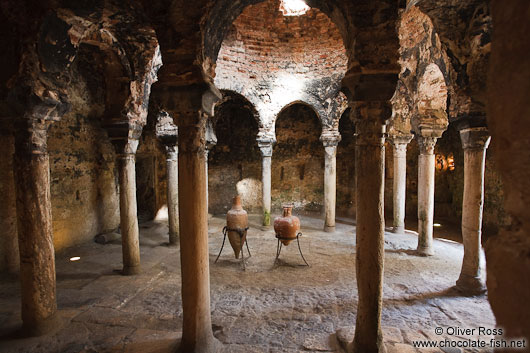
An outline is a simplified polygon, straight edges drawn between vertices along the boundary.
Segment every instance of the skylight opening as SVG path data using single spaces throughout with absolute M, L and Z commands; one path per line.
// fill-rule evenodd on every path
M 303 0 L 281 0 L 280 7 L 280 11 L 282 12 L 284 16 L 299 16 L 304 15 L 308 10 L 309 12 L 310 8 Z

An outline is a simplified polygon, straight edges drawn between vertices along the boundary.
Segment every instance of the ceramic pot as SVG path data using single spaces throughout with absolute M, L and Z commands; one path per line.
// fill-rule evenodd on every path
M 246 211 L 242 208 L 240 195 L 234 197 L 233 202 L 232 208 L 227 212 L 227 234 L 231 245 L 234 251 L 236 259 L 240 258 L 239 257 L 240 251 L 246 239 L 248 224 L 248 216 Z M 241 238 L 239 231 L 242 235 Z
M 274 229 L 276 233 L 277 237 L 279 237 L 282 244 L 287 246 L 290 242 L 296 239 L 298 233 L 300 229 L 300 221 L 298 217 L 292 215 L 292 205 L 283 205 L 283 216 L 275 218 L 274 223 Z

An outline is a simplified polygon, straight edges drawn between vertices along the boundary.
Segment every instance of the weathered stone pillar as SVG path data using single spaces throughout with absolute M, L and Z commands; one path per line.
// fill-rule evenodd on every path
M 177 245 L 179 236 L 179 229 L 178 196 L 178 146 L 166 146 L 167 162 L 167 192 L 168 214 L 169 241 L 169 245 L 173 246 Z
M 55 257 L 52 230 L 52 212 L 50 186 L 49 158 L 47 148 L 47 132 L 48 122 L 43 119 L 32 119 L 28 121 L 26 117 L 16 122 L 14 171 L 15 171 L 16 202 L 20 258 L 20 277 L 22 296 L 22 316 L 24 331 L 30 335 L 41 335 L 53 329 L 57 324 Z
M 206 187 L 206 198 L 207 202 L 206 206 L 207 212 L 209 209 L 209 191 L 208 164 L 208 160 L 209 152 L 214 148 L 217 143 L 217 139 L 214 128 L 213 124 L 212 119 L 208 117 L 206 123 L 206 130 L 205 134 L 206 140 L 206 147 L 204 151 L 205 155 Z
M 138 140 L 132 139 L 127 142 L 124 148 L 118 155 L 119 180 L 120 200 L 120 226 L 122 238 L 123 270 L 123 275 L 134 275 L 140 273 L 140 258 L 139 235 L 139 229 L 137 215 L 136 183 L 135 164 L 135 155 L 138 145 Z
M 0 158 L 2 164 L 5 168 L 0 171 L 0 177 L 2 181 L 0 184 L 0 194 L 3 195 L 3 201 L 0 205 L 0 231 L 3 235 L 0 241 L 0 247 L 1 245 L 4 257 L 0 260 L 0 264 L 5 267 L 6 272 L 10 274 L 18 274 L 20 270 L 20 265 L 18 241 L 16 222 L 17 224 L 16 201 L 15 182 L 13 161 L 15 148 L 14 137 L 11 124 L 0 122 L 0 148 L 3 152 Z
M 486 151 L 491 139 L 488 131 L 486 127 L 475 127 L 460 130 L 460 134 L 464 151 L 464 186 L 462 216 L 462 232 L 464 248 L 464 256 L 460 276 L 456 284 L 457 289 L 464 293 L 473 295 L 483 293 L 486 289 L 485 284 L 481 276 L 481 259 L 480 255 L 482 218 L 484 198 L 484 178 Z
M 336 198 L 336 160 L 337 146 L 341 139 L 340 135 L 338 131 L 325 131 L 320 138 L 323 143 L 325 151 L 324 183 L 324 208 L 325 214 L 324 231 L 329 232 L 335 232 Z
M 394 171 L 393 180 L 393 233 L 403 233 L 405 229 L 405 211 L 406 189 L 406 167 L 407 163 L 406 158 L 407 145 L 411 142 L 412 136 L 393 136 L 390 140 L 394 147 L 393 154 Z
M 381 324 L 383 285 L 384 249 L 384 158 L 385 120 L 390 117 L 390 111 L 383 102 L 365 102 L 358 106 L 355 111 L 356 121 L 356 154 L 355 158 L 356 182 L 357 223 L 356 232 L 356 269 L 358 292 L 359 297 L 353 349 L 354 352 L 384 352 L 384 348 Z
M 435 161 L 434 148 L 436 143 L 437 137 L 433 137 L 429 136 L 425 137 L 420 135 L 418 138 L 418 142 L 420 153 L 418 163 L 418 242 L 417 251 L 420 255 L 427 256 L 434 255 L 433 241 L 434 196 L 435 174 Z
M 262 154 L 262 191 L 263 195 L 262 199 L 263 205 L 263 226 L 270 226 L 271 202 L 271 166 L 273 146 L 273 139 L 258 139 L 258 145 Z
M 166 149 L 167 188 L 168 225 L 169 246 L 174 246 L 178 244 L 179 231 L 178 194 L 178 127 L 173 123 L 173 118 L 167 111 L 160 111 L 157 117 L 157 121 L 155 127 L 156 136 L 165 147 Z
M 213 352 L 216 345 L 211 326 L 208 239 L 207 204 L 206 196 L 205 141 L 206 117 L 198 113 L 179 114 L 177 121 L 179 130 L 179 183 L 180 248 L 181 252 L 182 291 L 183 321 L 183 328 L 181 346 L 181 352 Z

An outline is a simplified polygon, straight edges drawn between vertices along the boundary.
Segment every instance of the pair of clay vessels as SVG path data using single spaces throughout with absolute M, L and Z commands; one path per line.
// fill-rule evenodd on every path
M 281 241 L 283 245 L 287 246 L 294 240 L 297 238 L 298 231 L 300 230 L 300 221 L 298 217 L 292 215 L 292 205 L 283 205 L 283 216 L 275 218 L 274 223 L 274 229 L 276 233 L 276 237 Z
M 238 259 L 242 248 L 246 240 L 248 225 L 248 213 L 242 208 L 240 195 L 234 197 L 232 207 L 227 213 L 227 234 L 235 255 L 236 259 Z M 276 237 L 286 246 L 288 245 L 297 238 L 298 231 L 300 230 L 300 221 L 298 217 L 292 215 L 292 205 L 283 205 L 283 216 L 275 218 L 274 223 L 274 229 L 276 233 Z
M 235 258 L 238 259 L 241 250 L 246 240 L 248 225 L 248 216 L 246 211 L 242 208 L 240 195 L 234 197 L 233 202 L 232 208 L 227 212 L 227 234 L 231 245 L 233 249 L 235 254 Z

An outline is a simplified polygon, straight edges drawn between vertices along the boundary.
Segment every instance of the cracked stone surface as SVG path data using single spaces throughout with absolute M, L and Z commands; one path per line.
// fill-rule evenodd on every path
M 295 243 L 283 248 L 278 263 L 274 265 L 276 242 L 272 228 L 262 228 L 260 215 L 251 215 L 248 241 L 252 257 L 247 259 L 245 272 L 227 243 L 218 261 L 214 263 L 222 242 L 223 218 L 210 217 L 209 238 L 213 334 L 223 343 L 222 352 L 341 352 L 345 342 L 352 339 L 356 316 L 357 294 L 355 278 L 355 227 L 350 220 L 337 223 L 337 233 L 321 232 L 323 220 L 301 215 L 303 237 L 299 241 L 310 267 L 304 266 Z M 58 304 L 64 324 L 55 333 L 39 338 L 18 338 L 15 331 L 20 325 L 20 297 L 18 281 L 4 277 L 0 285 L 0 352 L 174 352 L 180 340 L 182 323 L 180 268 L 179 249 L 167 247 L 167 224 L 158 221 L 141 224 L 141 259 L 144 272 L 140 276 L 124 277 L 114 271 L 121 268 L 121 249 L 118 240 L 106 245 L 91 243 L 69 249 L 57 255 L 57 284 Z M 412 231 L 401 235 L 386 232 L 385 237 L 385 264 L 383 324 L 385 342 L 389 352 L 416 352 L 410 342 L 419 339 L 451 339 L 447 335 L 437 336 L 433 330 L 437 327 L 457 326 L 462 328 L 495 327 L 495 321 L 486 296 L 462 297 L 451 288 L 459 275 L 463 252 L 461 244 L 435 239 L 435 256 L 427 258 L 415 256 L 416 236 Z M 81 261 L 69 262 L 72 256 L 81 256 Z M 437 351 L 424 349 L 420 352 Z

